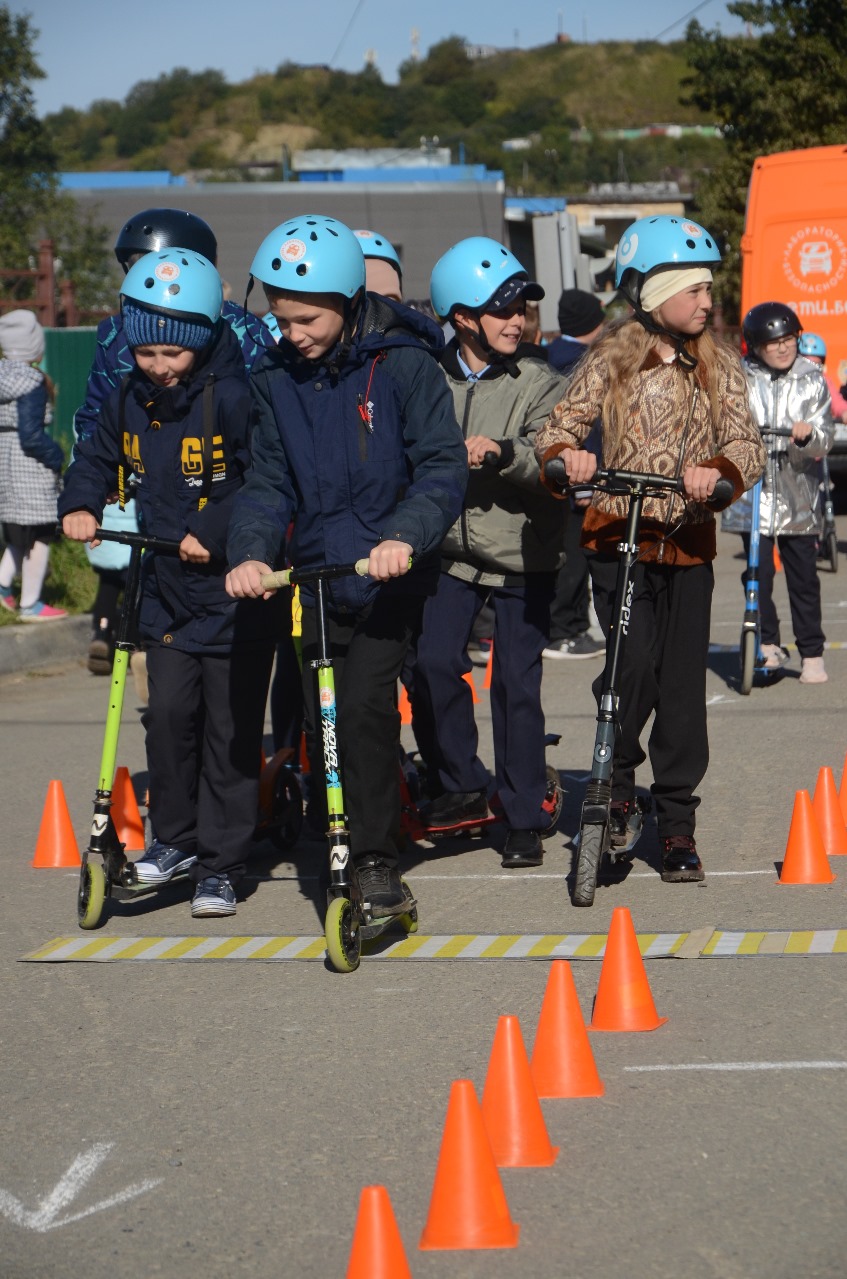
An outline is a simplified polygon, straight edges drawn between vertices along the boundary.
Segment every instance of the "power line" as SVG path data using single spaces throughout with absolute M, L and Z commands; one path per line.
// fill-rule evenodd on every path
M 700 10 L 712 2 L 712 0 L 701 0 L 701 2 L 688 12 L 676 20 L 657 35 L 651 38 L 654 40 L 658 40 L 683 22 L 692 17 Z
M 329 62 L 330 67 L 333 65 L 357 17 L 366 0 L 359 0 L 339 42 Z

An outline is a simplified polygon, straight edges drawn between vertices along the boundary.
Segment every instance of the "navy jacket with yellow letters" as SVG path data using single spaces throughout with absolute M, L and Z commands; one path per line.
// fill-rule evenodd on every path
M 248 467 L 253 409 L 240 346 L 228 325 L 220 323 L 212 343 L 200 353 L 189 379 L 169 388 L 155 387 L 136 366 L 102 406 L 95 433 L 78 443 L 59 503 L 59 516 L 84 508 L 101 521 L 107 497 L 118 490 L 131 471 L 136 477 L 140 525 L 146 534 L 180 542 L 190 531 L 212 555 L 209 565 L 183 563 L 177 557 L 153 552 L 145 555 L 139 626 L 142 636 L 188 651 L 228 652 L 234 642 L 266 638 L 273 620 L 261 601 L 234 601 L 225 593 L 225 547 L 233 500 Z

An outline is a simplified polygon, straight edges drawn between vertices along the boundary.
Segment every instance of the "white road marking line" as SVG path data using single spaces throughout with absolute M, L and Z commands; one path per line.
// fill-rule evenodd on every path
M 130 1186 L 82 1211 L 59 1219 L 59 1215 L 79 1195 L 113 1148 L 114 1143 L 96 1143 L 87 1151 L 78 1156 L 50 1192 L 41 1199 L 34 1210 L 27 1210 L 21 1201 L 6 1191 L 0 1190 L 0 1212 L 17 1225 L 42 1233 L 82 1219 L 95 1213 L 128 1201 L 160 1184 L 162 1179 L 148 1180 Z
M 791 1061 L 779 1062 L 771 1061 L 668 1064 L 661 1064 L 623 1067 L 625 1072 L 634 1073 L 681 1071 L 704 1071 L 743 1072 L 797 1070 L 805 1069 L 834 1070 L 847 1069 L 847 1061 L 829 1060 L 820 1061 Z

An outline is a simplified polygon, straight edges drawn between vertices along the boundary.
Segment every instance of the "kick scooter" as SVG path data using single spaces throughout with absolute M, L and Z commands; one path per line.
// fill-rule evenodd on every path
M 624 540 L 620 545 L 615 597 L 596 725 L 592 765 L 582 806 L 577 847 L 577 861 L 572 899 L 574 906 L 590 907 L 593 903 L 602 860 L 607 854 L 612 865 L 619 859 L 628 859 L 640 833 L 644 815 L 649 809 L 649 801 L 639 800 L 628 825 L 626 844 L 613 846 L 610 832 L 612 775 L 619 720 L 619 681 L 630 620 L 634 589 L 634 568 L 639 558 L 639 533 L 644 498 L 684 493 L 682 478 L 619 470 L 597 469 L 591 483 L 580 483 L 579 487 L 629 497 L 629 509 Z M 719 477 L 708 505 L 721 508 L 729 504 L 733 492 L 732 481 Z M 565 490 L 568 485 L 564 462 L 554 457 L 545 466 L 545 477 Z
M 740 693 L 746 696 L 750 694 L 757 673 L 767 676 L 776 672 L 767 670 L 761 647 L 761 622 L 759 602 L 760 520 L 761 495 L 763 483 L 761 477 L 750 490 L 751 506 L 751 526 L 745 580 L 745 607 L 739 644 L 740 664 Z M 791 430 L 786 428 L 770 429 L 762 429 L 762 437 L 791 437 Z M 774 464 L 778 466 L 777 453 L 771 452 Z
M 140 534 L 97 528 L 96 538 L 102 541 L 113 541 L 132 547 L 116 638 L 105 732 L 89 842 L 82 855 L 77 902 L 78 924 L 84 930 L 95 929 L 101 921 L 106 902 L 115 888 L 136 891 L 143 886 L 138 885 L 133 864 L 125 855 L 124 844 L 119 841 L 111 812 L 113 783 L 129 656 L 134 647 L 130 635 L 137 606 L 142 555 L 147 549 L 169 554 L 178 554 L 181 543 Z M 92 855 L 102 860 L 91 860 Z
M 326 566 L 309 569 L 287 569 L 262 576 L 262 586 L 268 591 L 284 586 L 310 584 L 314 586 L 318 649 L 318 657 L 309 663 L 316 676 L 328 819 L 329 880 L 325 921 L 326 950 L 330 964 L 338 972 L 353 972 L 359 967 L 362 943 L 377 937 L 396 924 L 406 933 L 416 932 L 418 924 L 416 902 L 406 883 L 401 881 L 406 898 L 405 911 L 400 915 L 376 916 L 362 898 L 354 868 L 350 865 L 350 837 L 343 796 L 336 731 L 337 710 L 333 661 L 330 652 L 327 623 L 325 581 L 351 575 L 367 576 L 368 560 L 362 559 L 352 564 Z
M 822 517 L 822 525 L 818 558 L 822 561 L 828 562 L 830 571 L 834 574 L 838 572 L 838 544 L 834 510 L 833 495 L 829 465 L 827 455 L 823 455 L 820 460 L 823 494 Z

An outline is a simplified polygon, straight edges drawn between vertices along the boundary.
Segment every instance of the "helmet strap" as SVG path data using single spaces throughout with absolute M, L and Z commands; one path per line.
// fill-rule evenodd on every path
M 698 360 L 685 346 L 685 336 L 674 332 L 658 324 L 652 317 L 650 313 L 644 311 L 639 302 L 629 298 L 635 317 L 642 326 L 649 332 L 665 339 L 675 348 L 677 361 L 684 371 L 693 372 L 698 364 Z
M 476 311 L 465 313 L 476 320 L 476 330 L 470 330 L 487 361 L 489 365 L 498 365 L 503 367 L 513 376 L 517 376 L 519 372 L 517 362 L 513 355 L 504 355 L 493 348 L 488 339 L 481 321 L 482 312 Z M 457 337 L 461 343 L 461 335 L 457 329 Z

